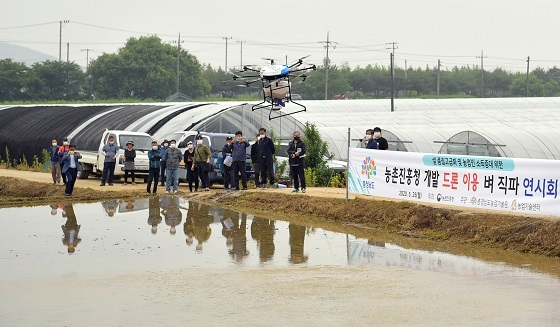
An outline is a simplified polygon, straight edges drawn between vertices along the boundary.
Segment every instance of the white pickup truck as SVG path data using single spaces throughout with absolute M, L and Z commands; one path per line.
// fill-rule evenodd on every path
M 135 177 L 144 178 L 146 181 L 149 174 L 149 165 L 148 152 L 151 148 L 151 135 L 144 133 L 116 130 L 107 130 L 102 134 L 97 150 L 86 149 L 84 150 L 80 149 L 78 150 L 82 156 L 81 162 L 82 166 L 82 171 L 77 178 L 85 179 L 92 175 L 101 176 L 103 169 L 104 161 L 105 157 L 102 153 L 102 148 L 108 141 L 109 136 L 114 136 L 116 144 L 119 148 L 119 152 L 114 174 L 117 177 L 124 175 L 124 150 L 128 141 L 133 141 L 136 152 L 135 165 Z

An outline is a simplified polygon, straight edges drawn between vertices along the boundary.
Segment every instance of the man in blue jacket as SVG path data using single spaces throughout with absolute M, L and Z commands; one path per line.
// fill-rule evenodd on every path
M 246 148 L 251 146 L 243 137 L 241 131 L 237 131 L 235 134 L 235 141 L 231 144 L 233 162 L 232 167 L 232 172 L 233 174 L 231 178 L 232 190 L 235 190 L 239 188 L 239 174 L 241 174 L 241 178 L 243 190 L 247 190 L 246 160 Z
M 367 131 L 366 129 L 366 135 L 364 139 L 363 138 L 363 143 L 366 147 L 366 149 L 378 149 L 378 144 L 374 138 L 373 137 L 374 132 L 373 131 L 372 129 L 368 129 Z
M 113 183 L 114 172 L 119 149 L 115 142 L 115 137 L 111 134 L 108 139 L 108 143 L 104 145 L 102 149 L 102 153 L 105 157 L 101 183 L 100 186 L 104 186 L 107 181 L 111 187 Z
M 259 131 L 260 136 L 259 143 L 260 158 L 261 172 L 261 188 L 266 188 L 267 182 L 267 176 L 270 181 L 270 185 L 273 186 L 275 182 L 274 177 L 274 166 L 273 168 L 275 150 L 274 143 L 271 139 L 266 136 L 266 128 L 260 128 Z
M 50 155 L 51 166 L 52 174 L 53 184 L 61 184 L 61 174 L 60 157 L 58 154 L 59 147 L 58 147 L 56 139 L 53 139 L 51 143 L 51 147 L 49 151 Z
M 62 158 L 63 167 L 62 168 L 62 173 L 66 175 L 67 180 L 65 192 L 64 196 L 72 196 L 73 190 L 77 176 L 77 172 L 82 170 L 79 160 L 83 157 L 79 153 L 75 151 L 75 145 L 69 145 L 69 150 L 64 152 Z

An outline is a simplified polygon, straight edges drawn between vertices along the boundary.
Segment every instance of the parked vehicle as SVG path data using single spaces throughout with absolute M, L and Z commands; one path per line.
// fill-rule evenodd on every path
M 221 163 L 221 150 L 225 143 L 228 136 L 235 137 L 235 134 L 202 132 L 194 131 L 182 131 L 173 133 L 166 138 L 168 140 L 176 140 L 179 148 L 183 154 L 187 149 L 187 143 L 191 140 L 195 146 L 196 144 L 196 136 L 200 134 L 203 138 L 203 144 L 209 147 L 212 153 L 211 163 L 212 168 L 209 174 L 209 178 L 210 184 L 215 183 L 223 184 L 223 179 Z M 250 146 L 247 150 L 247 162 L 246 169 L 248 178 L 255 173 L 250 163 Z M 186 181 L 186 172 L 185 167 L 183 164 L 180 168 L 180 181 Z
M 102 148 L 108 141 L 109 136 L 114 136 L 116 145 L 119 147 L 119 158 L 116 165 L 114 175 L 117 177 L 124 176 L 124 161 L 121 157 L 124 153 L 125 146 L 128 141 L 133 141 L 136 152 L 135 165 L 135 173 L 136 177 L 140 177 L 146 180 L 149 175 L 149 165 L 148 152 L 151 148 L 151 135 L 144 133 L 116 130 L 107 130 L 102 134 L 97 150 L 90 149 L 80 150 L 82 157 L 80 161 L 82 165 L 82 171 L 77 178 L 85 179 L 92 175 L 101 176 L 103 168 L 105 157 L 102 153 Z

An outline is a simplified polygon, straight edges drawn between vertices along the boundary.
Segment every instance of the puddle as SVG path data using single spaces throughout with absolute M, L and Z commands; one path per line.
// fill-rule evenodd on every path
M 7 208 L 0 209 L 0 279 L 4 286 L 32 281 L 41 285 L 43 280 L 51 281 L 60 278 L 111 276 L 204 268 L 212 270 L 237 272 L 244 269 L 306 267 L 358 267 L 391 277 L 395 267 L 409 271 L 422 271 L 438 279 L 453 280 L 463 284 L 482 284 L 505 297 L 512 288 L 532 296 L 523 300 L 532 310 L 520 320 L 507 321 L 513 325 L 520 322 L 539 321 L 545 324 L 559 321 L 560 291 L 560 260 L 502 252 L 498 255 L 476 249 L 480 257 L 492 258 L 487 260 L 435 250 L 442 247 L 437 243 L 410 243 L 410 239 L 404 239 L 402 243 L 387 241 L 400 238 L 394 235 L 371 232 L 367 239 L 284 221 L 275 221 L 217 207 L 207 206 L 172 196 L 160 196 L 127 202 L 118 200 L 84 204 L 59 203 L 46 206 Z M 415 248 L 413 244 L 425 244 Z
M 287 222 L 271 220 L 217 207 L 204 205 L 173 196 L 161 196 L 129 201 L 112 200 L 98 203 L 81 204 L 61 203 L 44 206 L 0 209 L 0 242 L 1 246 L 0 259 L 2 276 L 19 275 L 56 274 L 65 269 L 81 269 L 85 273 L 126 272 L 157 267 L 164 269 L 182 267 L 223 268 L 239 266 L 246 267 L 308 265 L 350 266 L 355 265 L 392 266 L 470 276 L 523 275 L 534 273 L 534 268 L 546 260 L 548 270 L 560 272 L 560 260 L 527 256 L 519 263 L 512 265 L 495 258 L 493 262 L 438 251 L 406 248 L 375 237 L 367 239 Z M 42 270 L 32 269 L 38 264 L 42 266 Z

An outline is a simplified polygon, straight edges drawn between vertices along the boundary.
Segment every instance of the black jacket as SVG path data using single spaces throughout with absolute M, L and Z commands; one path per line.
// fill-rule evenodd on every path
M 254 163 L 259 163 L 260 152 L 258 142 L 255 142 L 251 147 L 251 161 L 254 165 Z
M 306 147 L 304 142 L 300 140 L 296 144 L 294 141 L 290 141 L 288 147 L 287 151 L 289 158 L 289 162 L 291 166 L 296 166 L 303 165 L 303 158 L 302 156 L 306 154 Z M 299 151 L 299 155 L 292 158 L 292 155 Z

